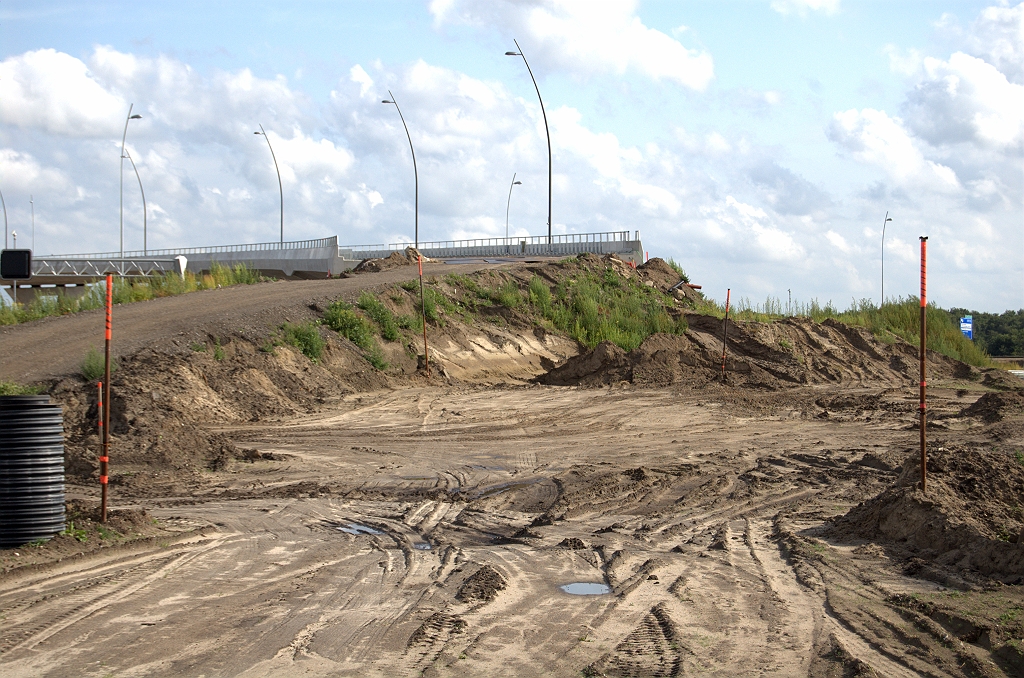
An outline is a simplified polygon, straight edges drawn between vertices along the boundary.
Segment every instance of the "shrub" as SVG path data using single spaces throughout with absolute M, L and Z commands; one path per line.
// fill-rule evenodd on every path
M 550 317 L 555 327 L 566 332 L 574 339 L 589 349 L 604 341 L 611 341 L 627 351 L 638 347 L 648 335 L 659 332 L 680 334 L 686 331 L 687 325 L 683 317 L 673 318 L 665 308 L 673 303 L 670 298 L 656 290 L 624 280 L 610 269 L 599 274 L 588 272 L 562 282 L 555 288 Z M 535 292 L 531 280 L 531 298 Z
M 681 266 L 681 265 L 674 261 L 671 257 L 667 262 L 670 267 L 678 274 L 684 283 L 689 283 L 690 281 L 689 277 Z
M 84 358 L 80 368 L 82 376 L 88 381 L 96 381 L 102 378 L 105 373 L 105 353 L 98 351 L 95 347 L 91 347 Z M 112 375 L 118 367 L 116 360 L 111 357 L 110 371 Z
M 419 283 L 418 279 L 412 279 L 400 283 L 400 287 L 410 292 L 414 291 L 418 291 L 419 287 Z
M 422 328 L 422 320 L 420 315 L 407 315 L 403 314 L 396 317 L 396 323 L 399 328 L 419 332 Z
M 188 270 L 182 275 L 167 273 L 146 278 L 131 279 L 114 277 L 113 281 L 112 300 L 116 305 L 168 296 L 173 296 L 204 289 L 239 284 L 250 284 L 270 279 L 262 276 L 254 269 L 240 263 L 230 267 L 214 264 L 211 274 L 198 277 Z M 92 285 L 84 295 L 72 297 L 59 289 L 56 294 L 36 297 L 27 304 L 19 303 L 16 307 L 4 305 L 0 308 L 0 325 L 16 324 L 50 316 L 61 315 L 105 307 L 105 283 L 101 282 Z
M 324 315 L 325 322 L 330 328 L 351 341 L 362 350 L 369 350 L 374 347 L 373 328 L 369 322 L 355 311 L 350 304 L 339 300 L 330 305 Z
M 382 337 L 389 341 L 396 341 L 400 338 L 399 329 L 395 317 L 387 307 L 371 293 L 364 291 L 360 296 L 358 303 L 359 308 L 365 311 L 378 326 Z
M 4 381 L 0 380 L 0 396 L 13 395 L 34 395 L 39 393 L 41 389 L 38 387 L 22 385 L 11 381 Z
M 422 301 L 421 308 L 422 313 L 425 318 L 430 321 L 436 323 L 440 322 L 440 314 L 438 310 L 438 293 L 432 289 L 425 289 Z
M 314 321 L 308 321 L 304 323 L 284 323 L 281 328 L 284 342 L 296 347 L 314 363 L 320 360 L 326 343 L 320 333 L 318 323 Z
M 514 280 L 509 280 L 499 286 L 494 295 L 494 298 L 497 303 L 508 308 L 513 309 L 519 307 L 523 302 L 523 297 L 518 286 Z
M 552 300 L 551 291 L 541 278 L 535 275 L 530 280 L 528 291 L 530 304 L 536 307 L 544 317 L 550 317 L 552 308 Z

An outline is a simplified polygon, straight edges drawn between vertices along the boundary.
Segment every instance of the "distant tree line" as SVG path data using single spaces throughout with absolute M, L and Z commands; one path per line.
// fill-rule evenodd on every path
M 973 317 L 973 334 L 975 344 L 993 357 L 1024 357 L 1024 309 L 1016 311 L 1009 310 L 1001 314 L 986 313 L 968 310 L 963 308 L 953 308 L 948 310 L 955 323 L 962 317 L 968 315 Z

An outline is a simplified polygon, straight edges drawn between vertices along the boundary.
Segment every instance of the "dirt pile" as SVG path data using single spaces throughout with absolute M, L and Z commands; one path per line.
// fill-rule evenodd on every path
M 457 597 L 464 601 L 478 601 L 487 602 L 495 599 L 498 593 L 506 588 L 508 582 L 498 571 L 489 564 L 485 564 L 479 570 L 469 577 L 458 590 Z
M 1024 413 L 1024 391 L 1009 391 L 1005 392 L 995 392 L 987 393 L 962 411 L 962 416 L 977 416 L 987 423 L 999 422 L 1008 416 L 1017 415 Z
M 918 456 L 909 455 L 895 484 L 874 498 L 860 504 L 835 521 L 827 530 L 827 536 L 844 540 L 865 539 L 888 545 L 899 555 L 919 559 L 910 561 L 908 573 L 955 584 L 959 573 L 976 573 L 1009 583 L 1024 583 L 1024 515 L 1020 504 L 1024 494 L 1024 455 L 1019 451 L 987 449 L 966 445 L 932 449 L 928 461 L 928 491 L 925 495 L 919 488 L 920 470 Z
M 362 273 L 373 273 L 385 271 L 404 266 L 412 265 L 417 263 L 420 254 L 416 248 L 409 246 L 402 252 L 392 252 L 388 257 L 382 258 L 367 259 L 362 261 L 352 269 L 349 273 L 357 274 Z M 430 259 L 424 258 L 423 261 L 426 262 Z
M 202 470 L 223 468 L 234 459 L 251 459 L 251 451 L 240 449 L 211 427 L 284 417 L 311 410 L 353 392 L 382 389 L 391 383 L 388 377 L 371 366 L 350 343 L 323 329 L 326 345 L 319 361 L 313 362 L 291 345 L 255 344 L 242 336 L 221 336 L 191 343 L 178 349 L 147 349 L 122 359 L 111 384 L 111 483 L 122 495 L 145 496 L 152 491 L 188 491 Z M 54 385 L 49 393 L 64 406 L 66 470 L 70 480 L 79 482 L 96 480 L 101 442 L 97 432 L 97 395 L 95 385 L 84 383 L 80 377 L 67 377 Z
M 730 322 L 726 363 L 726 382 L 732 385 L 771 389 L 803 384 L 860 383 L 902 385 L 917 378 L 916 348 L 902 341 L 887 344 L 877 340 L 868 331 L 831 320 L 819 324 L 807 319 L 791 318 L 769 323 Z M 689 329 L 685 335 L 656 334 L 649 337 L 635 350 L 628 352 L 606 342 L 569 360 L 537 378 L 537 382 L 553 385 L 600 386 L 624 381 L 645 386 L 683 384 L 698 388 L 721 379 L 722 349 L 722 321 L 710 316 L 686 314 Z M 931 351 L 928 355 L 930 375 L 940 378 L 969 378 L 981 375 L 976 369 Z

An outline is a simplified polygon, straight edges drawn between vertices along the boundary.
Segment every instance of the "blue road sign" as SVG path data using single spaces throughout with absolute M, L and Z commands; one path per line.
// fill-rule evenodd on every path
M 973 340 L 973 319 L 971 315 L 969 315 L 960 318 L 960 330 L 967 339 Z

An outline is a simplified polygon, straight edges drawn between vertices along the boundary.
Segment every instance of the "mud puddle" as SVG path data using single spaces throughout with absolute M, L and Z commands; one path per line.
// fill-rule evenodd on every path
M 581 595 L 585 596 L 594 595 L 603 595 L 611 593 L 611 588 L 607 585 L 602 583 L 588 582 L 576 582 L 568 584 L 562 585 L 559 588 L 564 592 L 573 595 Z

